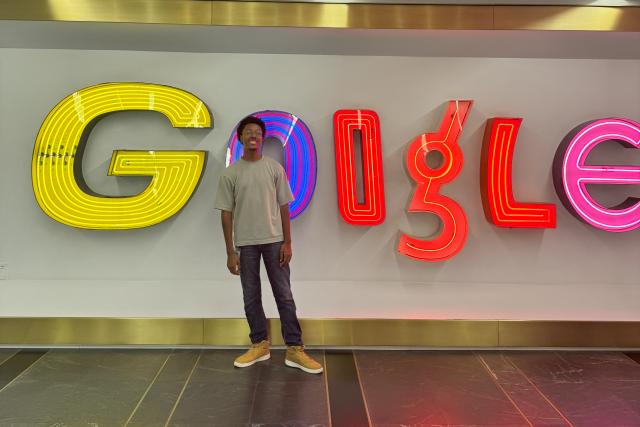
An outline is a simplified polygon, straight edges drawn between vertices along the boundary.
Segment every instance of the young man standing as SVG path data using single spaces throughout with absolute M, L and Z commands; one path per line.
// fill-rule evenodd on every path
M 215 208 L 221 210 L 221 218 L 227 253 L 227 267 L 232 274 L 240 275 L 246 316 L 250 329 L 251 346 L 247 352 L 235 359 L 235 367 L 247 367 L 270 358 L 267 323 L 261 300 L 260 261 L 262 256 L 280 316 L 283 337 L 287 347 L 285 362 L 287 366 L 298 368 L 309 373 L 322 373 L 323 367 L 305 353 L 301 336 L 301 330 L 296 313 L 296 308 L 290 287 L 290 275 L 289 262 L 292 256 L 290 227 L 289 204 L 293 199 L 284 169 L 279 163 L 262 155 L 263 138 L 266 132 L 265 123 L 259 118 L 250 116 L 243 119 L 237 127 L 238 140 L 243 144 L 243 155 L 238 161 L 227 168 L 220 177 Z M 239 258 L 235 248 L 240 252 Z

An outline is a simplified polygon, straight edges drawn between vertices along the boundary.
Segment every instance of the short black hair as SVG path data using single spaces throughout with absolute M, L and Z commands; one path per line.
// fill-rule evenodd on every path
M 243 131 L 245 127 L 249 124 L 255 124 L 259 125 L 262 130 L 263 136 L 266 135 L 266 127 L 264 121 L 259 118 L 255 116 L 247 116 L 238 123 L 237 130 L 237 136 L 239 140 Z

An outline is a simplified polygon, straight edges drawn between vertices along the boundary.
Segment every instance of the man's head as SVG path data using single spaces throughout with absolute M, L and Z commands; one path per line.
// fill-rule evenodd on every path
M 264 136 L 266 132 L 266 127 L 264 123 L 260 118 L 253 116 L 247 116 L 239 122 L 237 129 L 237 135 L 239 140 L 246 149 L 259 149 L 263 141 Z

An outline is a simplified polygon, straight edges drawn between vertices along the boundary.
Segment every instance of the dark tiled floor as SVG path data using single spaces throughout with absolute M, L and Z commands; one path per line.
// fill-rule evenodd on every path
M 385 426 L 397 424 L 422 425 L 443 425 L 524 426 L 529 425 L 517 409 L 501 391 L 473 353 L 451 352 L 417 352 L 400 355 L 395 352 L 357 352 L 357 364 L 372 424 Z
M 385 351 L 309 351 L 326 367 L 325 375 L 310 375 L 284 366 L 284 351 L 273 349 L 271 360 L 245 369 L 233 369 L 232 361 L 238 350 L 20 350 L 0 349 L 0 427 L 37 426 L 316 426 L 352 427 L 367 426 L 554 426 L 640 427 L 640 355 L 615 352 Z
M 525 353 L 508 356 L 524 375 L 531 379 L 540 393 L 546 396 L 574 425 L 598 427 L 603 426 L 640 426 L 640 364 L 619 353 L 554 353 L 543 358 L 544 354 L 532 353 Z

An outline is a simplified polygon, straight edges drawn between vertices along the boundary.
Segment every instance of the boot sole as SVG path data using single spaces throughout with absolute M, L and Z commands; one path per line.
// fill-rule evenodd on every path
M 270 353 L 265 355 L 250 362 L 244 363 L 242 363 L 234 361 L 234 366 L 240 368 L 248 367 L 258 362 L 265 361 L 269 359 L 270 359 Z
M 285 359 L 285 365 L 291 367 L 300 369 L 304 371 L 305 372 L 313 374 L 318 374 L 323 372 L 323 368 L 315 369 L 313 369 L 307 368 L 301 365 L 291 361 L 287 359 Z

